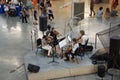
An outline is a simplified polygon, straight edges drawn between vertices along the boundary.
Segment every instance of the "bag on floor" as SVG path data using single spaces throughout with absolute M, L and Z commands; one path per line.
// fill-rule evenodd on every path
M 93 50 L 93 46 L 91 45 L 87 45 L 85 49 L 87 51 L 92 51 Z

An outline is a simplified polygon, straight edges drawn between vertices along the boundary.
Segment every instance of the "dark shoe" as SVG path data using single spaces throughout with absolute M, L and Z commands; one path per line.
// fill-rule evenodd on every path
M 69 59 L 64 59 L 64 61 L 69 61 Z
M 93 16 L 91 14 L 88 16 Z

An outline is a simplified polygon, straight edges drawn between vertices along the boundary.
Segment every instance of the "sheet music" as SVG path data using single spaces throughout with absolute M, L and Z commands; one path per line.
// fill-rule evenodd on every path
M 68 35 L 67 37 L 70 42 L 72 41 L 72 38 Z
M 61 48 L 67 45 L 68 44 L 68 40 L 66 38 L 60 42 L 59 43 L 59 47 Z

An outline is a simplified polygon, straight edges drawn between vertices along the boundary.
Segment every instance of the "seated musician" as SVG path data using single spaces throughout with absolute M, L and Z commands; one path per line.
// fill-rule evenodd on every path
M 53 28 L 52 27 L 50 31 L 46 33 L 47 39 L 46 37 L 47 42 L 50 46 L 56 50 L 56 53 L 58 53 L 58 55 L 61 55 L 62 51 L 60 49 L 58 45 L 59 40 L 56 38 L 60 36 L 59 32 L 57 31 Z
M 84 30 L 81 30 L 80 33 L 80 35 L 77 39 L 77 40 L 79 44 L 79 46 L 84 47 L 86 45 L 86 41 L 90 38 L 86 35 L 85 34 Z
M 59 36 L 59 32 L 57 31 L 53 28 L 52 28 L 48 35 L 49 37 L 50 35 L 53 39 L 53 44 L 55 47 L 58 43 L 58 41 L 57 37 Z
M 48 36 L 44 35 L 42 39 L 42 48 L 46 50 L 48 50 L 48 52 L 47 56 L 49 57 L 51 53 L 52 49 L 53 48 L 49 45 L 52 41 L 52 38 Z
M 65 57 L 66 57 L 65 61 L 69 61 L 69 55 L 73 56 L 72 57 L 71 59 L 74 59 L 75 52 L 76 50 L 79 46 L 79 44 L 78 44 L 76 39 L 75 38 L 71 41 L 73 41 L 72 44 L 73 45 L 70 45 L 67 49 L 65 53 Z

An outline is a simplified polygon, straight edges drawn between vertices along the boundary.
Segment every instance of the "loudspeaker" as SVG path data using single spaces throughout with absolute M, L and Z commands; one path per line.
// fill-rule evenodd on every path
M 114 36 L 110 38 L 110 44 L 109 55 L 120 55 L 120 36 Z
M 40 31 L 46 31 L 47 29 L 47 16 L 46 16 L 43 15 L 39 17 L 39 27 Z
M 40 72 L 39 71 L 40 67 L 32 64 L 28 64 L 28 71 L 34 73 Z
M 110 38 L 110 42 L 109 55 L 108 68 L 115 68 L 120 69 L 120 36 L 114 36 Z
M 105 75 L 105 66 L 103 65 L 99 65 L 98 68 L 98 76 L 100 77 L 104 77 Z

